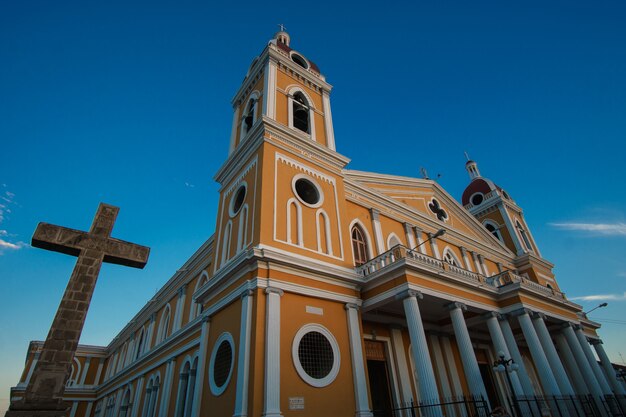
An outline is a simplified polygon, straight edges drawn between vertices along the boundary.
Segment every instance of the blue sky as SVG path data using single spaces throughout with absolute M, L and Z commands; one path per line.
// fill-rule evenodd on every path
M 626 314 L 626 24 L 626 4 L 621 1 L 503 2 L 499 1 L 389 2 L 383 7 L 324 1 L 301 10 L 282 3 L 219 4 L 182 1 L 44 2 L 5 2 L 0 12 L 0 275 L 5 297 L 0 309 L 0 399 L 6 399 L 21 370 L 29 339 L 44 339 L 76 258 L 31 248 L 27 244 L 39 220 L 79 229 L 88 228 L 100 200 L 121 207 L 113 236 L 152 247 L 151 259 L 144 271 L 109 265 L 103 267 L 81 342 L 105 345 L 213 231 L 218 189 L 212 177 L 226 157 L 232 116 L 230 102 L 252 61 L 282 22 L 292 36 L 292 46 L 317 63 L 335 89 L 331 96 L 338 151 L 353 159 L 349 168 L 417 177 L 423 166 L 457 199 L 468 182 L 463 151 L 479 162 L 481 173 L 499 183 L 522 207 L 543 255 L 556 265 L 557 280 L 569 297 L 577 297 L 586 310 L 607 299 L 610 306 L 591 314 L 596 319 L 622 320 L 622 324 L 604 321 L 601 333 L 612 360 L 621 361 L 618 351 L 626 355 L 623 318 Z

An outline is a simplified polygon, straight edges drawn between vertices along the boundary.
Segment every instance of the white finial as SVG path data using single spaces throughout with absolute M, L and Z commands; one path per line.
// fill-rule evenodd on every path
M 480 173 L 477 166 L 477 163 L 469 158 L 466 151 L 466 153 L 465 153 L 468 160 L 467 159 L 466 165 L 465 165 L 471 180 L 481 177 Z
M 280 30 L 274 35 L 274 39 L 286 45 L 287 46 L 289 46 L 290 42 L 290 37 L 289 35 L 286 31 L 285 25 L 283 24 L 278 24 Z

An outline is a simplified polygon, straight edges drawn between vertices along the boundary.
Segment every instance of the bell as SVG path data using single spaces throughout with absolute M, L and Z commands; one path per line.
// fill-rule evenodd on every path
M 294 112 L 294 127 L 305 132 L 308 132 L 308 112 L 305 108 L 300 106 L 295 106 L 297 107 Z
M 251 115 L 249 115 L 244 118 L 244 122 L 246 127 L 247 132 L 248 131 L 251 129 L 253 122 L 253 116 Z

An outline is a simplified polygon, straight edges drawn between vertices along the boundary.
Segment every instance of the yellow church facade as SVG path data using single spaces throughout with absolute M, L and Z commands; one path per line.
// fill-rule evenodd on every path
M 460 204 L 435 181 L 348 170 L 349 159 L 336 152 L 330 101 L 331 86 L 314 62 L 292 48 L 288 33 L 279 31 L 254 61 L 233 101 L 234 110 L 229 155 L 214 179 L 221 185 L 215 232 L 106 347 L 79 346 L 64 396 L 71 404 L 70 417 L 329 416 L 485 416 L 497 406 L 526 415 L 575 415 L 577 408 L 601 416 L 616 415 L 624 406 L 625 386 L 618 380 L 596 331 L 600 326 L 586 317 L 580 306 L 566 299 L 525 221 L 522 210 L 505 190 L 481 175 L 474 160 L 466 163 L 470 181 Z M 43 343 L 31 342 L 20 383 L 11 390 L 12 401 L 22 396 Z M 523 400 L 530 397 L 577 398 L 569 403 L 556 401 L 533 405 Z M 493 363 L 513 359 L 497 372 Z

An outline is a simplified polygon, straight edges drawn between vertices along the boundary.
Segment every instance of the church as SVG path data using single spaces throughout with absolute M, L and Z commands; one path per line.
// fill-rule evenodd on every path
M 332 88 L 318 66 L 303 53 L 293 49 L 289 33 L 280 30 L 252 62 L 234 99 L 229 154 L 214 176 L 220 187 L 215 232 L 106 346 L 79 345 L 65 384 L 64 400 L 70 403 L 69 417 L 231 417 L 328 416 L 336 417 L 488 416 L 493 409 L 512 415 L 545 416 L 617 416 L 626 411 L 626 385 L 618 379 L 597 332 L 600 325 L 586 317 L 580 306 L 565 297 L 552 271 L 554 265 L 543 258 L 522 210 L 509 192 L 481 174 L 477 163 L 469 159 L 465 166 L 469 179 L 460 203 L 433 180 L 349 170 L 349 158 L 336 152 L 330 96 Z M 44 342 L 30 343 L 22 378 L 11 391 L 11 402 L 22 399 Z

